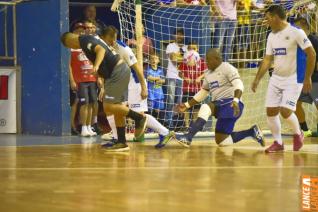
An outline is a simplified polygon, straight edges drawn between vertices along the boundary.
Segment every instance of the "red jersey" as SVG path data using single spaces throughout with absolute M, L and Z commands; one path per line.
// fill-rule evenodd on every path
M 182 73 L 183 74 L 183 78 L 187 78 L 193 81 L 194 82 L 190 82 L 190 83 L 185 80 L 183 82 L 183 92 L 186 93 L 196 93 L 201 89 L 202 83 L 202 79 L 200 83 L 196 83 L 195 81 L 198 77 L 202 75 L 207 68 L 207 66 L 204 60 L 202 58 L 197 65 L 193 66 L 188 66 L 187 64 L 183 62 L 183 63 L 179 65 L 179 69 Z
M 93 75 L 93 66 L 84 53 L 81 49 L 71 49 L 71 65 L 73 77 L 76 83 L 89 82 L 95 82 L 97 81 L 96 76 Z

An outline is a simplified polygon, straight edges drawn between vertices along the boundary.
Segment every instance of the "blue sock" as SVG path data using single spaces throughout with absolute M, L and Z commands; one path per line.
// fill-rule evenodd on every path
M 186 134 L 188 140 L 191 141 L 192 141 L 192 139 L 195 135 L 195 134 L 203 129 L 203 127 L 206 123 L 207 122 L 203 119 L 199 117 L 198 117 L 196 121 L 193 123 L 191 123 L 188 134 Z
M 253 128 L 250 129 L 242 131 L 236 132 L 231 133 L 231 138 L 232 136 L 233 143 L 236 143 L 247 137 L 252 136 L 254 135 L 254 131 Z

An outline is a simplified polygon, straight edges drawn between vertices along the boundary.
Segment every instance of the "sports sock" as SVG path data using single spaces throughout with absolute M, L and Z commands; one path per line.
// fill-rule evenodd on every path
M 268 125 L 274 139 L 281 145 L 283 144 L 281 133 L 281 123 L 278 115 L 274 116 L 268 116 L 267 119 Z
M 161 135 L 165 136 L 169 134 L 169 130 L 157 121 L 153 116 L 146 114 L 147 118 L 147 124 L 146 126 L 151 129 L 155 131 Z
M 202 130 L 204 125 L 205 125 L 207 121 L 204 119 L 200 117 L 198 117 L 196 121 L 192 123 L 191 124 L 189 130 L 189 131 L 186 135 L 188 140 L 191 141 L 193 137 L 194 137 L 196 133 Z
M 118 142 L 121 143 L 126 143 L 125 128 L 126 127 L 117 127 L 118 138 Z
M 300 135 L 301 134 L 300 127 L 299 125 L 297 116 L 294 114 L 296 113 L 292 113 L 286 120 L 289 124 L 292 129 L 294 134 Z
M 306 121 L 302 123 L 299 123 L 302 130 L 304 131 L 308 131 L 309 130 L 307 125 Z
M 107 116 L 107 119 L 109 124 L 112 131 L 112 136 L 116 139 L 118 139 L 117 130 L 115 122 L 114 115 L 109 115 L 111 116 Z
M 234 143 L 236 143 L 242 140 L 247 137 L 252 136 L 253 136 L 254 132 L 254 131 L 252 128 L 250 129 L 237 132 L 232 132 L 231 135 L 233 142 Z

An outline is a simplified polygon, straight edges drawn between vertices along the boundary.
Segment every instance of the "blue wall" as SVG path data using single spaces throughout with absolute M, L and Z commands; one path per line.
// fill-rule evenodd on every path
M 49 0 L 41 2 L 38 1 L 17 5 L 17 24 L 18 32 L 17 36 L 18 44 L 18 63 L 22 68 L 22 132 L 28 134 L 36 134 L 59 135 L 69 134 L 70 130 L 70 122 L 68 68 L 68 51 L 60 43 L 59 38 L 61 33 L 68 30 L 68 0 Z

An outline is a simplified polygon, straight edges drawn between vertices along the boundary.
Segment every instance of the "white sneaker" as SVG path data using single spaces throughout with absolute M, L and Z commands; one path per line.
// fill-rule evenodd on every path
M 86 129 L 82 129 L 81 134 L 82 137 L 90 137 L 91 135 L 89 131 L 87 129 L 86 127 Z
M 87 128 L 90 135 L 91 136 L 97 136 L 97 133 L 92 130 L 92 127 L 88 126 Z
M 106 140 L 108 141 L 113 139 L 112 132 L 108 133 L 106 133 L 101 136 L 101 139 Z

